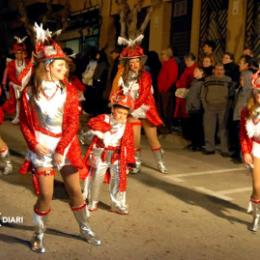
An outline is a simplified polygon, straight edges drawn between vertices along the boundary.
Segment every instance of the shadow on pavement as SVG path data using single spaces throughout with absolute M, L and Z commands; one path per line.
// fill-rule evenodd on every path
M 130 178 L 134 178 L 140 182 L 146 185 L 163 191 L 188 204 L 200 207 L 208 211 L 214 215 L 221 218 L 228 220 L 232 224 L 236 222 L 241 224 L 248 225 L 248 222 L 242 220 L 234 216 L 230 216 L 228 210 L 230 209 L 235 210 L 241 212 L 245 212 L 245 209 L 231 202 L 217 198 L 216 197 L 201 193 L 188 188 L 167 182 L 153 176 L 142 171 L 141 173 L 134 176 L 130 176 Z M 156 172 L 155 175 L 160 173 Z
M 71 238 L 83 241 L 83 240 L 78 233 L 78 235 L 74 234 L 67 233 L 56 229 L 51 228 L 47 228 L 46 232 L 44 233 L 47 234 L 62 237 Z M 4 234 L 0 234 L 0 241 L 6 242 L 9 243 L 18 243 L 23 244 L 27 246 L 30 246 L 30 241 L 25 240 L 20 238 Z M 2 228 L 10 228 L 19 230 L 23 230 L 32 231 L 32 235 L 33 234 L 34 228 L 33 226 L 19 225 L 17 224 L 3 223 L 0 221 Z

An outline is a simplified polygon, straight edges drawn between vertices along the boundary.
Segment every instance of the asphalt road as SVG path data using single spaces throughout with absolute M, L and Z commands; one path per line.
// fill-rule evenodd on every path
M 164 259 L 179 260 L 223 260 L 227 259 L 246 260 L 258 259 L 260 251 L 260 232 L 252 233 L 247 229 L 252 217 L 246 213 L 246 209 L 251 189 L 250 172 L 241 164 L 235 164 L 217 154 L 207 156 L 197 152 L 191 152 L 184 149 L 185 141 L 176 134 L 161 137 L 161 141 L 166 152 L 165 160 L 170 171 L 168 175 L 163 175 L 155 170 L 156 164 L 144 138 L 142 154 L 143 162 L 142 173 L 129 176 L 127 197 L 129 206 L 130 214 L 126 217 L 109 212 L 109 197 L 107 191 L 107 186 L 103 186 L 100 209 L 91 215 L 91 226 L 103 242 L 102 247 L 93 247 L 78 238 L 78 227 L 68 206 L 68 201 L 60 175 L 55 182 L 55 192 L 45 240 L 47 251 L 46 255 L 37 255 L 30 250 L 29 244 L 32 234 L 32 210 L 35 199 L 32 189 L 30 176 L 20 176 L 16 170 L 23 160 L 26 146 L 18 127 L 6 122 L 0 129 L 1 135 L 10 146 L 13 161 L 15 165 L 14 174 L 0 177 L 0 211 L 3 217 L 18 217 L 21 223 L 2 223 L 0 230 L 0 259 L 102 259 L 121 260 L 125 259 L 150 260 Z

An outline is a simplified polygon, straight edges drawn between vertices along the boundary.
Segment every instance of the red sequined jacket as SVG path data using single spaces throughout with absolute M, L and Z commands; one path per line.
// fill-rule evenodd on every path
M 252 139 L 247 135 L 246 124 L 247 119 L 248 115 L 248 111 L 245 107 L 241 112 L 240 125 L 240 141 L 241 151 L 243 155 L 247 153 L 251 153 L 252 147 Z
M 140 87 L 139 92 L 139 96 L 135 101 L 134 109 L 137 109 L 143 105 L 148 105 L 148 109 L 146 113 L 147 120 L 151 122 L 153 125 L 158 126 L 162 125 L 163 123 L 159 116 L 156 108 L 155 101 L 153 95 L 151 91 L 152 83 L 152 79 L 149 72 L 144 71 L 141 75 L 138 82 Z
M 127 175 L 126 173 L 128 165 L 135 164 L 134 149 L 134 142 L 133 131 L 132 127 L 130 123 L 126 123 L 125 131 L 121 139 L 120 146 L 119 157 L 120 177 L 119 190 L 123 192 L 126 190 L 127 180 Z M 100 131 L 101 133 L 105 133 L 111 129 L 111 125 L 105 121 L 105 117 L 108 115 L 103 114 L 91 119 L 88 123 L 88 125 L 91 130 Z M 91 144 L 86 152 L 85 159 L 85 163 L 87 167 L 88 172 L 91 168 L 88 163 L 90 155 L 93 150 L 94 146 L 99 143 L 103 141 L 96 136 L 92 140 Z M 105 182 L 109 182 L 109 171 L 105 178 Z
M 70 145 L 67 155 L 68 159 L 75 168 L 79 169 L 80 176 L 83 180 L 86 176 L 86 170 L 81 153 L 80 146 L 77 134 L 79 127 L 78 93 L 76 88 L 69 83 L 64 81 L 65 86 L 67 91 L 67 95 L 65 103 L 63 118 L 62 129 L 62 135 L 60 140 L 56 148 L 56 152 L 63 155 L 65 150 L 68 145 Z M 39 129 L 37 119 L 33 114 L 32 108 L 28 99 L 29 92 L 27 87 L 23 92 L 21 103 L 20 116 L 20 127 L 26 141 L 30 150 L 35 151 L 36 144 L 38 143 L 34 133 L 35 130 L 41 131 L 45 129 Z M 31 167 L 28 165 L 25 167 L 28 169 L 24 169 L 25 164 L 21 168 L 23 173 Z M 47 130 L 43 132 L 47 133 Z

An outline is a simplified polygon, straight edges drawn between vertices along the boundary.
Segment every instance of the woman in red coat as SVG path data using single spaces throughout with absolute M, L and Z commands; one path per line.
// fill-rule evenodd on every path
M 158 114 L 153 96 L 152 81 L 151 76 L 148 72 L 144 70 L 144 64 L 146 57 L 143 50 L 139 44 L 143 38 L 142 34 L 134 40 L 127 40 L 119 36 L 119 44 L 125 44 L 127 45 L 120 54 L 120 60 L 123 66 L 122 74 L 118 81 L 119 90 L 122 90 L 125 95 L 130 95 L 134 100 L 134 107 L 129 120 L 133 125 L 135 145 L 135 151 L 136 167 L 133 171 L 133 173 L 139 172 L 141 167 L 140 149 L 141 133 L 141 126 L 143 126 L 147 138 L 156 160 L 159 171 L 164 174 L 169 173 L 164 163 L 162 156 L 163 152 L 157 134 L 157 127 L 163 124 Z
M 242 111 L 241 115 L 240 126 L 240 136 L 241 150 L 243 157 L 245 163 L 251 167 L 252 171 L 252 183 L 253 189 L 248 210 L 248 211 L 253 213 L 253 221 L 249 229 L 256 232 L 259 226 L 260 216 L 260 76 L 260 71 L 254 75 L 252 95 L 248 101 L 246 108 Z
M 84 177 L 84 164 L 81 155 L 79 143 L 77 135 L 79 125 L 78 96 L 77 90 L 65 80 L 67 69 L 66 57 L 59 45 L 50 38 L 50 32 L 35 24 L 36 40 L 35 53 L 36 63 L 32 85 L 30 85 L 24 90 L 21 103 L 20 120 L 21 129 L 28 146 L 27 160 L 22 169 L 24 172 L 26 167 L 31 169 L 34 176 L 34 182 L 38 196 L 34 209 L 34 213 L 33 217 L 35 226 L 35 232 L 32 241 L 32 250 L 41 253 L 46 252 L 43 242 L 44 233 L 46 228 L 46 219 L 51 209 L 51 203 L 53 192 L 54 176 L 58 170 L 61 174 L 67 191 L 70 198 L 70 206 L 79 225 L 81 236 L 88 242 L 95 245 L 100 245 L 100 241 L 95 238 L 95 235 L 89 226 L 88 221 L 89 213 L 82 195 L 79 179 L 81 172 L 81 177 Z
M 194 70 L 197 66 L 195 62 L 196 58 L 192 53 L 190 53 L 186 55 L 185 54 L 184 59 L 186 67 L 184 71 L 181 75 L 179 80 L 176 83 L 176 88 L 177 88 L 175 93 L 176 99 L 176 105 L 174 115 L 175 118 L 184 118 L 188 117 L 188 115 L 186 109 L 186 100 L 185 100 L 187 92 L 190 87 L 191 83 L 193 79 L 193 74 Z

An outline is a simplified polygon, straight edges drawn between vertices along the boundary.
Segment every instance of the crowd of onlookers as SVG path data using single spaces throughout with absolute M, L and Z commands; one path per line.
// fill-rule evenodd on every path
M 251 92 L 251 76 L 258 68 L 258 63 L 250 49 L 245 48 L 237 64 L 233 54 L 225 51 L 221 60 L 217 60 L 214 54 L 215 44 L 211 41 L 206 41 L 202 49 L 203 54 L 199 61 L 193 53 L 186 54 L 183 60 L 174 56 L 172 48 L 166 48 L 161 51 L 160 56 L 154 51 L 148 51 L 145 69 L 149 71 L 152 77 L 154 97 L 161 117 L 165 125 L 158 130 L 162 134 L 178 131 L 191 143 L 186 148 L 195 151 L 201 151 L 205 154 L 214 154 L 216 150 L 215 144 L 220 143 L 220 152 L 222 156 L 231 156 L 234 161 L 240 162 L 239 130 L 240 112 L 245 105 Z M 110 57 L 102 50 L 90 49 L 85 55 L 79 54 L 74 58 L 71 48 L 63 50 L 71 57 L 70 80 L 83 91 L 82 105 L 85 112 L 91 116 L 97 115 L 108 111 L 109 95 L 113 80 L 117 74 L 119 62 L 120 48 L 116 48 L 110 52 Z

